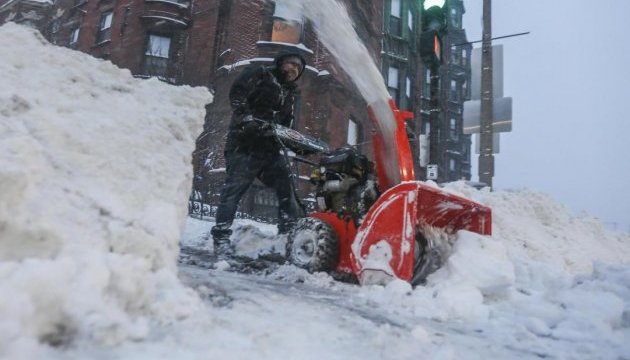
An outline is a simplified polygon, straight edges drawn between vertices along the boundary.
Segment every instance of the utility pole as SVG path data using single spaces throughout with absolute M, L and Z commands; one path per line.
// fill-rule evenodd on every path
M 479 171 L 479 181 L 492 188 L 492 179 L 494 174 L 493 135 L 493 75 L 492 67 L 493 65 L 492 52 L 491 9 L 491 0 L 483 0 L 483 7 L 482 63 L 481 80 L 481 117 Z

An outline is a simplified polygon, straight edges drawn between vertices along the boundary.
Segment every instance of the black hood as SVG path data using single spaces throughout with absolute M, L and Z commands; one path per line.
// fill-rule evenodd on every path
M 297 57 L 301 63 L 301 68 L 299 73 L 295 80 L 293 82 L 297 81 L 301 76 L 304 71 L 306 66 L 306 62 L 305 60 L 300 54 L 296 53 L 284 53 L 279 55 L 274 58 L 274 65 L 277 75 L 281 75 L 280 70 L 281 65 L 286 58 L 291 57 Z

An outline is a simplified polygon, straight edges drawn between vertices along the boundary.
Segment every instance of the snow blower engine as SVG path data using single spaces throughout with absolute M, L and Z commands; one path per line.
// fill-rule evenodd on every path
M 333 212 L 340 218 L 354 221 L 356 226 L 378 197 L 378 191 L 375 180 L 374 163 L 351 146 L 337 149 L 328 154 L 322 156 L 318 167 L 313 170 L 310 176 L 310 180 L 316 187 L 316 199 L 317 207 L 320 212 Z

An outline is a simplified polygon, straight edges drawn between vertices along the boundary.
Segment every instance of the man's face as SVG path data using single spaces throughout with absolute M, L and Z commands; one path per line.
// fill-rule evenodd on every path
M 296 80 L 299 75 L 300 66 L 294 63 L 287 63 L 289 62 L 281 64 L 281 69 L 283 73 L 284 73 L 287 81 L 292 81 Z

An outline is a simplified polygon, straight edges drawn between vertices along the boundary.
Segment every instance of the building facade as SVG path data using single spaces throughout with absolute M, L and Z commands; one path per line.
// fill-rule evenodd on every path
M 471 69 L 470 65 L 472 45 L 468 43 L 465 31 L 462 26 L 462 20 L 465 9 L 463 0 L 447 0 L 446 23 L 447 30 L 442 39 L 443 63 L 439 69 L 439 105 L 437 129 L 431 129 L 430 117 L 431 111 L 431 72 L 428 66 L 423 65 L 419 72 L 421 79 L 420 100 L 417 112 L 421 114 L 420 134 L 429 136 L 431 131 L 436 131 L 439 139 L 436 164 L 438 168 L 438 175 L 437 182 L 446 182 L 464 179 L 469 181 L 471 177 L 471 135 L 463 135 L 463 102 L 470 99 L 470 93 Z M 419 173 L 420 178 L 426 178 L 427 167 L 421 166 Z

